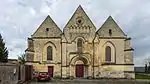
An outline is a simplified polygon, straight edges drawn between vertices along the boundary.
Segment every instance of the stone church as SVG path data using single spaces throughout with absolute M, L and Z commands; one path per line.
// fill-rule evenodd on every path
M 28 47 L 25 51 L 26 53 L 26 57 L 27 65 L 32 65 L 34 70 L 34 71 L 41 72 L 48 72 L 51 76 L 52 77 L 57 77 L 66 78 L 70 77 L 77 78 L 89 78 L 87 77 L 96 78 L 135 78 L 134 70 L 133 57 L 133 50 L 134 50 L 131 45 L 131 38 L 127 37 L 127 36 L 121 29 L 113 19 L 110 15 L 100 28 L 96 29 L 96 28 L 86 13 L 81 6 L 79 6 L 74 13 L 63 29 L 63 31 L 59 28 L 49 15 L 46 18 L 33 34 L 32 34 L 30 38 L 28 38 Z M 62 17 L 64 16 L 59 16 Z

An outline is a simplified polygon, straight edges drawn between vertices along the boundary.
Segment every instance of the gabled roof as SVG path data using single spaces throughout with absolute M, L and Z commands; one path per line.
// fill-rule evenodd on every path
M 33 34 L 32 37 L 61 37 L 62 31 L 60 29 L 52 19 L 49 15 L 46 17 L 46 18 L 38 28 Z M 48 34 L 46 34 L 46 28 L 49 28 L 49 30 Z
M 116 32 L 119 34 L 118 36 L 120 37 L 121 35 L 122 37 L 126 36 L 126 35 L 110 15 L 104 23 L 97 31 L 98 34 L 101 36 L 102 35 L 102 36 L 105 36 L 104 34 L 102 35 L 102 32 L 107 31 L 108 30 L 111 29 L 111 30 L 115 30 L 114 32 L 116 33 Z M 118 37 L 115 35 L 115 37 Z M 113 31 L 112 32 L 113 33 Z M 113 36 L 113 35 L 112 36 Z M 119 36 L 120 35 L 120 36 Z
M 73 23 L 75 18 L 76 19 L 78 17 L 84 17 L 82 18 L 86 19 L 87 22 L 89 22 L 89 24 L 93 26 L 95 29 L 96 31 L 96 27 L 95 26 L 90 19 L 80 4 L 77 9 L 75 11 L 72 16 L 67 23 L 64 28 L 65 29 L 72 21 Z M 86 23 L 86 22 L 85 21 L 85 23 Z

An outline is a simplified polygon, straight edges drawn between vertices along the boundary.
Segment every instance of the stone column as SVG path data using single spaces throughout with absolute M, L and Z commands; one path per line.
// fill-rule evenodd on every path
M 70 76 L 74 76 L 75 77 L 74 69 L 74 65 L 70 65 L 69 69 L 70 67 L 69 71 L 70 69 Z
M 90 66 L 86 65 L 84 67 L 84 76 L 85 78 L 89 76 L 89 67 Z
M 92 76 L 92 67 L 93 66 L 89 65 L 88 70 L 88 76 Z
M 67 70 L 66 66 L 64 67 L 62 67 L 62 78 L 66 78 L 67 76 Z

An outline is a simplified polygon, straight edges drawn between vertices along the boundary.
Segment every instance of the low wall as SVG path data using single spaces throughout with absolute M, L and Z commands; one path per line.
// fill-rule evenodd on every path
M 0 84 L 16 84 L 18 81 L 18 75 L 19 67 L 18 66 L 14 64 L 0 63 Z

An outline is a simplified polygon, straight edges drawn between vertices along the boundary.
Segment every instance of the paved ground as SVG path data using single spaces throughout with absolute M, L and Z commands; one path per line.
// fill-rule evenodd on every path
M 101 80 L 54 80 L 50 82 L 31 82 L 27 84 L 150 84 L 150 81 L 146 80 L 122 80 L 124 79 L 120 80 L 122 79 L 118 80 L 108 80 L 105 79 Z

